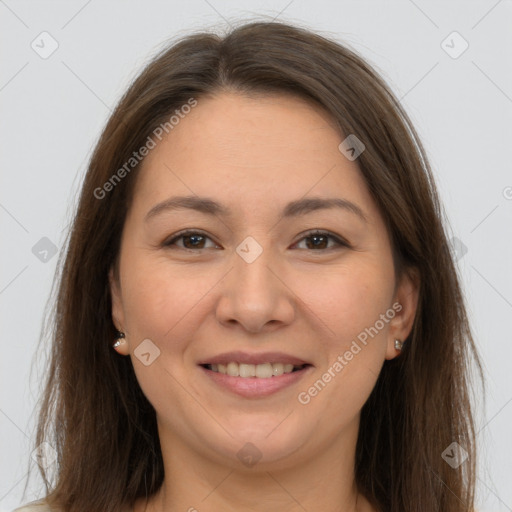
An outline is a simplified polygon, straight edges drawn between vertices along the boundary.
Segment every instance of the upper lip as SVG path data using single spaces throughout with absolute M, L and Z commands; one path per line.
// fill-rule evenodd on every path
M 231 362 L 235 362 L 245 364 L 254 364 L 273 363 L 292 364 L 296 366 L 311 364 L 306 361 L 297 357 L 281 352 L 273 352 L 251 353 L 240 351 L 233 351 L 216 355 L 198 362 L 199 365 L 214 364 L 224 364 L 226 365 Z

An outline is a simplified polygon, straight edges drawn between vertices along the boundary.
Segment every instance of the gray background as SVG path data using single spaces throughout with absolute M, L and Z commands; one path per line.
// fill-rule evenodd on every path
M 2 356 L 0 360 L 0 511 L 10 511 L 20 503 L 30 457 L 31 439 L 35 427 L 33 409 L 40 392 L 42 354 L 35 353 L 58 256 L 50 248 L 60 251 L 90 153 L 114 104 L 147 59 L 169 40 L 196 29 L 226 26 L 240 19 L 278 19 L 306 26 L 348 43 L 370 61 L 390 84 L 411 116 L 425 144 L 449 218 L 472 323 L 485 366 L 488 393 L 485 405 L 479 397 L 478 438 L 480 449 L 478 492 L 479 511 L 512 511 L 512 443 L 510 434 L 512 406 L 510 319 L 512 315 L 512 176 L 509 151 L 512 138 L 512 1 L 453 1 L 399 0 L 394 2 L 305 0 L 259 1 L 196 0 L 185 2 L 83 0 L 54 2 L 0 0 L 1 68 L 0 82 L 1 144 L 0 226 L 2 235 L 0 290 Z M 43 59 L 40 54 L 51 49 L 51 38 L 39 35 L 46 30 L 59 45 L 53 54 Z M 26 501 L 39 497 L 41 489 L 34 480 Z M 468 49 L 460 54 L 466 40 Z

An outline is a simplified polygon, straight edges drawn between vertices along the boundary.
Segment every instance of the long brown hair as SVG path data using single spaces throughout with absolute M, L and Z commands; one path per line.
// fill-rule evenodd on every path
M 139 387 L 130 358 L 120 358 L 111 347 L 117 333 L 112 322 L 108 272 L 117 266 L 121 236 L 140 164 L 126 171 L 123 178 L 103 187 L 171 114 L 189 101 L 226 90 L 248 94 L 298 94 L 329 113 L 345 135 L 354 134 L 367 146 L 356 162 L 389 229 L 397 267 L 402 273 L 415 268 L 421 280 L 419 303 L 413 328 L 400 357 L 385 362 L 373 392 L 362 409 L 355 470 L 357 487 L 379 511 L 473 512 L 476 464 L 474 418 L 471 405 L 471 362 L 483 377 L 445 227 L 445 218 L 424 148 L 406 112 L 378 74 L 352 50 L 338 42 L 295 26 L 277 22 L 252 22 L 239 26 L 223 37 L 210 33 L 191 34 L 166 48 L 152 60 L 124 94 L 99 138 L 85 177 L 65 253 L 59 261 L 57 291 L 51 325 L 51 351 L 34 447 L 46 441 L 57 452 L 53 478 L 41 467 L 49 505 L 64 512 L 115 512 L 140 497 L 154 494 L 163 483 L 164 472 L 154 410 Z M 448 464 L 441 454 L 455 441 L 470 455 L 457 469 Z

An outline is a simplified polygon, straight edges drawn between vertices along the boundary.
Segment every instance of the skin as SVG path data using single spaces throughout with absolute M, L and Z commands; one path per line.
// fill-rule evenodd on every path
M 111 274 L 112 314 L 115 326 L 127 335 L 116 351 L 131 358 L 141 388 L 156 410 L 165 469 L 165 482 L 157 495 L 136 502 L 134 512 L 183 511 L 364 511 L 374 510 L 357 490 L 354 481 L 354 458 L 361 409 L 371 392 L 384 361 L 399 356 L 393 340 L 404 340 L 411 331 L 417 304 L 418 289 L 415 278 L 395 276 L 389 235 L 355 161 L 349 161 L 337 148 L 344 138 L 326 112 L 299 98 L 278 95 L 251 97 L 225 91 L 215 96 L 199 99 L 196 107 L 147 156 L 137 180 L 133 202 L 125 222 L 120 253 L 120 283 Z M 220 388 L 196 365 L 201 360 L 233 349 L 251 352 L 280 351 L 300 357 L 315 366 L 308 377 L 266 398 L 242 398 Z M 329 383 L 305 405 L 296 399 L 326 372 L 365 328 L 372 326 L 397 301 L 402 307 Z M 146 222 L 143 217 L 156 204 L 174 195 L 206 196 L 234 210 L 233 217 L 210 216 L 187 208 L 164 212 Z M 285 203 L 305 197 L 345 198 L 360 207 L 368 222 L 343 209 L 319 209 L 296 218 L 282 218 Z M 248 235 L 254 238 L 264 250 L 256 260 L 248 264 L 235 250 Z M 149 366 L 144 365 L 134 353 L 141 341 L 149 338 L 161 353 Z M 261 459 L 251 468 L 241 463 L 236 453 L 249 441 L 261 452 Z M 338 245 L 334 239 L 321 238 L 318 249 L 307 236 L 310 229 L 323 229 L 350 242 L 350 247 Z M 181 238 L 172 246 L 163 246 L 178 230 L 197 229 L 208 237 L 194 242 Z

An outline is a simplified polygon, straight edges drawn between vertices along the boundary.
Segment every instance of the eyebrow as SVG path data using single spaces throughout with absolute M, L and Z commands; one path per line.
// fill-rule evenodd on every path
M 173 211 L 179 209 L 191 209 L 211 216 L 233 217 L 234 213 L 228 208 L 209 198 L 196 196 L 174 196 L 163 201 L 157 204 L 150 209 L 144 218 L 146 222 L 152 218 L 164 212 Z M 365 222 L 368 222 L 366 217 L 361 208 L 353 202 L 340 198 L 303 198 L 288 203 L 283 210 L 283 217 L 288 218 L 300 216 L 304 215 L 313 211 L 336 208 L 344 210 L 356 215 Z

